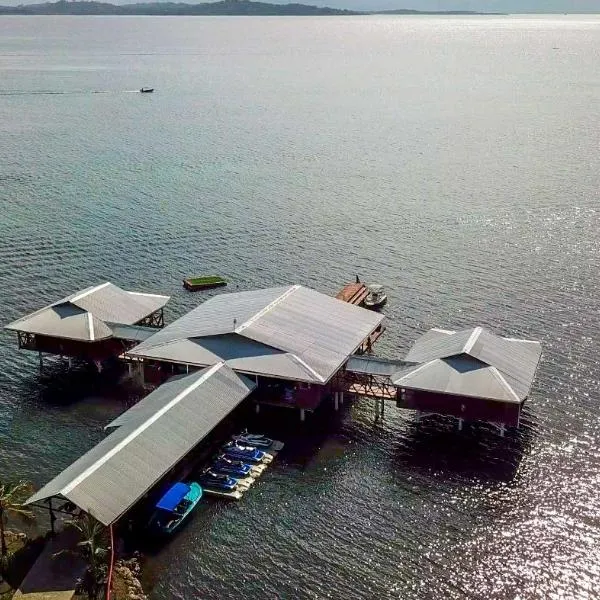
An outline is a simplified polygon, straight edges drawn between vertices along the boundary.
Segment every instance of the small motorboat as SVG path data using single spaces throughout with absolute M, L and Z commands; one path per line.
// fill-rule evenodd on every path
M 387 296 L 385 293 L 384 287 L 381 285 L 368 285 L 368 293 L 364 301 L 364 306 L 367 308 L 374 309 L 382 307 L 387 301 Z
M 198 503 L 202 497 L 203 493 L 202 487 L 196 482 L 185 483 L 183 482 L 178 482 L 169 489 L 156 504 L 154 513 L 150 521 L 150 528 L 164 534 L 170 534 L 174 532 L 189 515 Z
M 199 480 L 205 487 L 225 491 L 234 491 L 238 484 L 237 480 L 225 474 L 218 474 L 209 469 L 205 471 L 200 475 Z
M 154 88 L 144 87 L 142 87 L 139 91 L 142 93 L 152 93 L 154 90 Z
M 243 461 L 255 462 L 257 463 L 262 461 L 265 457 L 265 452 L 261 451 L 254 447 L 250 446 L 239 445 L 231 442 L 224 446 L 224 452 L 227 457 Z
M 251 476 L 252 466 L 241 461 L 237 460 L 233 460 L 222 454 L 211 467 L 211 471 L 217 473 L 226 474 L 234 477 L 245 478 Z
M 233 441 L 238 444 L 244 446 L 250 446 L 255 447 L 261 449 L 270 449 L 274 442 L 275 441 L 261 434 L 249 434 L 245 429 L 242 433 L 233 437 Z

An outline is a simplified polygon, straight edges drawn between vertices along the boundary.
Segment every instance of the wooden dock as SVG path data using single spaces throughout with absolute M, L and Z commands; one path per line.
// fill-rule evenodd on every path
M 354 305 L 361 306 L 368 294 L 368 287 L 363 283 L 351 283 L 345 284 L 335 297 L 340 300 Z

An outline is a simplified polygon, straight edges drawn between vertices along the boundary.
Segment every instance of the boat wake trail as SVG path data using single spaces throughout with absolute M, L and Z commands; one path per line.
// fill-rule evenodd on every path
M 0 96 L 26 96 L 49 95 L 76 95 L 99 94 L 110 94 L 133 93 L 138 93 L 141 91 L 139 90 L 86 90 L 64 91 L 40 90 L 29 91 L 27 90 L 0 90 Z

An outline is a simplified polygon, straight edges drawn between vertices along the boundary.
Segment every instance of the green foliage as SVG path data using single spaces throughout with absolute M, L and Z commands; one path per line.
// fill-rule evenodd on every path
M 5 527 L 8 521 L 9 516 L 16 516 L 24 520 L 29 521 L 34 519 L 34 515 L 32 511 L 23 506 L 23 502 L 27 499 L 32 492 L 32 487 L 30 483 L 23 481 L 13 484 L 8 484 L 0 482 L 0 544 L 2 556 L 7 556 L 8 552 L 6 541 L 6 536 Z
M 77 545 L 77 550 L 87 563 L 87 569 L 78 586 L 87 594 L 90 600 L 96 600 L 103 591 L 107 578 L 107 558 L 109 554 L 109 539 L 106 527 L 99 522 L 92 516 L 83 512 L 78 518 L 64 522 L 66 526 L 74 528 L 79 532 L 80 540 Z
M 275 4 L 245 0 L 222 0 L 215 2 L 206 2 L 198 4 L 190 4 L 178 2 L 154 2 L 118 5 L 95 1 L 82 1 L 78 0 L 70 2 L 60 0 L 56 2 L 48 2 L 40 4 L 26 4 L 14 7 L 0 6 L 0 13 L 11 14 L 42 14 L 117 15 L 255 15 L 263 16 L 270 15 L 350 15 L 359 13 L 346 10 L 300 4 Z

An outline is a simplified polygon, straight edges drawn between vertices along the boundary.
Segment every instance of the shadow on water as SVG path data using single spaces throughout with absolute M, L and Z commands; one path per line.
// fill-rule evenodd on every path
M 392 452 L 396 466 L 419 472 L 446 474 L 447 478 L 496 482 L 511 482 L 516 474 L 523 456 L 529 451 L 533 437 L 532 427 L 509 428 L 502 437 L 498 430 L 491 425 L 480 423 L 465 423 L 462 431 L 458 431 L 455 420 L 437 416 L 430 416 L 417 420 L 408 421 L 405 432 Z
M 132 385 L 122 365 L 117 362 L 109 362 L 105 368 L 99 373 L 93 365 L 83 362 L 75 362 L 70 369 L 66 360 L 55 359 L 50 361 L 46 361 L 42 371 L 34 370 L 22 381 L 23 395 L 40 403 L 52 406 L 70 406 L 91 395 L 111 397 L 124 402 L 125 406 L 129 406 L 142 397 L 143 393 Z

